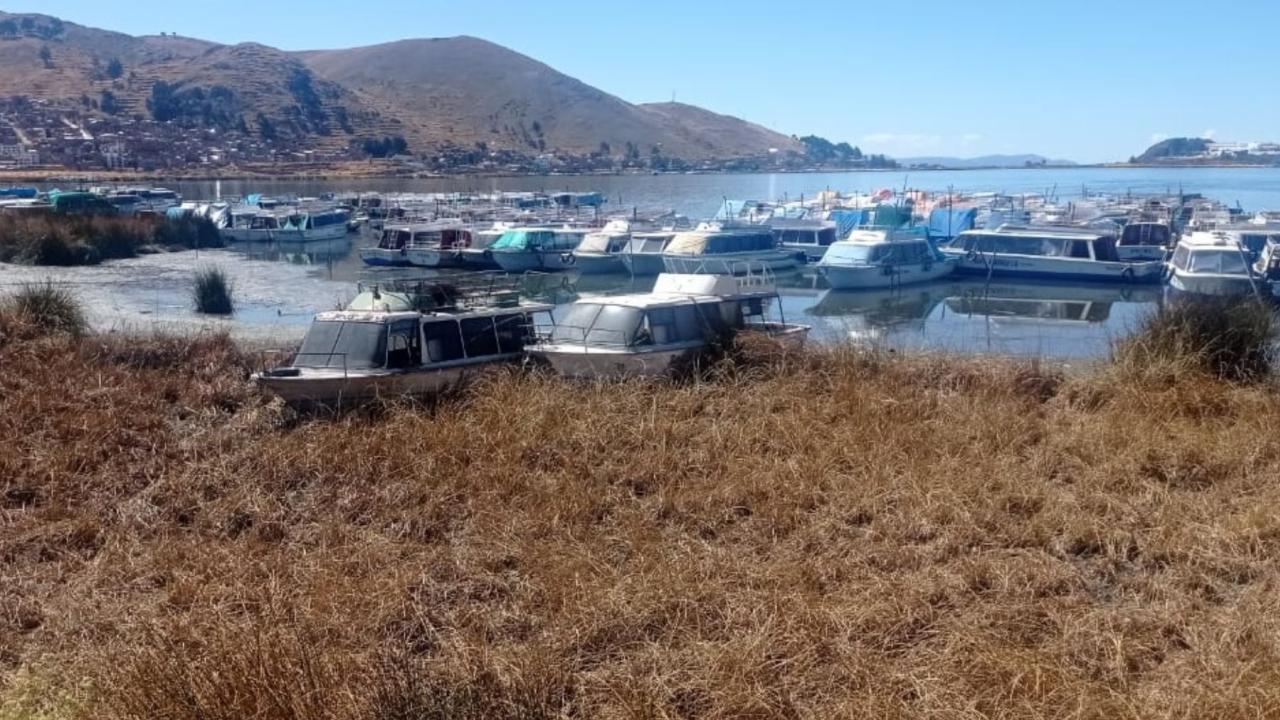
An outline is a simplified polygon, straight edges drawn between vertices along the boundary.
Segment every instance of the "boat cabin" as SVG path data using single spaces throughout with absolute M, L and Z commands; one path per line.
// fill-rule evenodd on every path
M 1071 258 L 1113 262 L 1121 260 L 1116 249 L 1116 240 L 1113 235 L 1065 228 L 1041 228 L 1003 226 L 995 230 L 973 230 L 961 232 L 952 247 L 968 252 L 988 254 L 1000 254 L 1058 258 Z
M 853 230 L 847 239 L 833 244 L 823 257 L 823 265 L 903 265 L 926 264 L 943 259 L 927 238 L 918 235 L 895 238 L 887 237 L 884 231 L 864 230 Z
M 1250 270 L 1247 256 L 1244 248 L 1227 234 L 1222 232 L 1195 232 L 1180 241 L 1170 261 L 1170 265 L 1176 272 L 1194 275 L 1234 275 L 1249 276 Z
M 652 293 L 624 295 L 579 301 L 571 305 L 565 315 L 556 322 L 548 342 L 552 344 L 638 349 L 671 345 L 699 345 L 727 331 L 766 324 L 765 316 L 770 302 L 777 295 L 771 285 L 749 286 L 756 278 L 739 279 L 725 276 L 664 274 L 660 276 Z
M 346 310 L 319 314 L 311 325 L 292 364 L 296 368 L 323 368 L 350 371 L 382 369 L 396 370 L 470 361 L 499 359 L 505 356 L 517 356 L 535 336 L 527 309 L 513 308 L 470 312 L 460 315 L 445 313 L 420 313 L 409 310 L 391 312 Z
M 587 234 L 587 230 L 564 228 L 559 229 L 541 228 L 513 228 L 505 231 L 490 247 L 495 251 L 516 252 L 569 252 L 574 250 Z

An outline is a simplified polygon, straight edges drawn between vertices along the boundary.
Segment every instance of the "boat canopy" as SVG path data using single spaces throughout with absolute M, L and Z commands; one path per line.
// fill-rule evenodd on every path
M 759 230 L 727 231 L 711 233 L 703 232 L 679 233 L 672 239 L 665 252 L 672 254 L 690 255 L 711 254 L 722 254 L 771 250 L 775 248 L 775 241 L 771 232 L 763 228 Z
M 920 264 L 942 259 L 928 241 L 923 239 L 895 242 L 868 243 L 862 242 L 842 242 L 832 245 L 823 257 L 822 264 L 875 265 Z
M 624 248 L 629 238 L 626 233 L 602 232 L 596 232 L 585 235 L 575 250 L 581 252 L 606 253 L 615 253 Z
M 934 208 L 930 214 L 927 231 L 930 238 L 941 238 L 950 239 L 962 232 L 974 228 L 977 215 L 977 208 Z
M 512 229 L 505 232 L 490 246 L 495 250 L 524 251 L 573 251 L 583 237 L 581 233 L 558 232 L 548 229 Z

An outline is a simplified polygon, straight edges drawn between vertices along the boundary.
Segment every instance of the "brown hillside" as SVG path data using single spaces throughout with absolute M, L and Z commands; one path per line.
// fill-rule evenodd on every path
M 404 135 L 413 149 L 482 143 L 533 154 L 542 150 L 582 154 L 597 152 L 607 143 L 611 154 L 621 155 L 630 143 L 645 158 L 658 146 L 666 156 L 693 159 L 764 154 L 769 148 L 794 149 L 796 144 L 786 136 L 739 119 L 680 104 L 635 105 L 579 81 L 533 59 L 484 40 L 470 37 L 408 40 L 359 48 L 288 53 L 255 42 L 229 46 L 178 36 L 134 36 L 77 25 L 48 16 L 0 13 L 0 23 L 9 23 L 9 33 L 0 32 L 0 97 L 23 96 L 92 115 L 103 91 L 110 90 L 124 115 L 149 115 L 147 102 L 156 83 L 163 81 L 184 90 L 226 88 L 232 99 L 220 102 L 213 122 L 207 112 L 193 111 L 181 121 L 230 126 L 243 117 L 250 131 L 258 131 L 258 114 L 264 114 L 284 134 L 305 136 L 316 147 L 345 146 L 356 138 Z M 112 80 L 105 70 L 114 58 L 123 64 L 123 74 Z M 47 64 L 40 54 L 46 45 L 52 58 Z
M 659 144 L 666 154 L 690 158 L 761 153 L 771 147 L 784 147 L 790 141 L 784 136 L 723 116 L 711 129 L 684 126 L 675 113 L 652 112 L 590 86 L 523 55 L 484 40 L 468 37 L 410 40 L 342 50 L 315 51 L 299 54 L 320 75 L 353 89 L 404 120 L 406 133 L 414 143 L 460 142 L 469 144 L 479 142 L 525 150 L 541 148 L 583 153 L 597 151 L 604 142 L 616 153 L 632 142 L 644 155 Z

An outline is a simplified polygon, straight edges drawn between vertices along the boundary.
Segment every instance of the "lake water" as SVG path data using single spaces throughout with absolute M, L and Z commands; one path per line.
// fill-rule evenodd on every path
M 204 327 L 227 328 L 238 336 L 281 347 L 296 342 L 315 313 L 341 306 L 355 294 L 355 283 L 429 271 L 364 267 L 354 251 L 373 237 L 351 235 L 348 240 L 297 247 L 258 246 L 240 249 L 162 254 L 80 268 L 32 268 L 0 264 L 0 289 L 46 280 L 67 285 L 87 303 L 92 324 L 101 329 L 186 331 Z M 838 292 L 827 290 L 810 268 L 779 276 L 785 318 L 812 325 L 814 339 L 872 342 L 888 347 L 1070 358 L 1098 358 L 1164 300 L 1162 288 L 1004 281 L 954 280 L 890 291 Z M 848 191 L 907 186 L 932 190 L 1054 192 L 1065 198 L 1087 192 L 1197 192 L 1251 209 L 1280 208 L 1280 169 L 1218 169 L 1081 168 L 1073 169 L 741 175 L 696 175 L 358 180 L 335 182 L 227 181 L 218 184 L 224 196 L 251 192 L 313 194 L 326 191 L 600 190 L 609 194 L 611 209 L 669 207 L 697 219 L 713 214 L 724 198 L 761 199 L 808 196 L 828 188 Z M 209 320 L 193 312 L 189 295 L 193 270 L 211 264 L 224 268 L 235 282 L 238 313 L 231 320 Z M 530 292 L 562 304 L 591 294 L 648 290 L 654 280 L 618 276 L 568 276 L 553 277 Z M 171 183 L 188 199 L 213 198 L 215 183 Z

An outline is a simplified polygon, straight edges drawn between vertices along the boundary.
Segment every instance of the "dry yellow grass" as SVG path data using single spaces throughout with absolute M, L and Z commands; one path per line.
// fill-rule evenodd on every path
M 1147 381 L 1109 370 L 1067 379 L 1032 365 L 986 359 L 892 358 L 835 350 L 723 363 L 706 382 L 580 384 L 504 371 L 433 407 L 396 407 L 323 418 L 295 418 L 252 392 L 240 355 L 225 338 L 143 340 L 91 336 L 0 339 L 0 717 L 146 718 L 767 718 L 1234 718 L 1280 716 L 1280 485 L 1280 396 L 1267 384 L 1235 385 L 1198 375 Z

